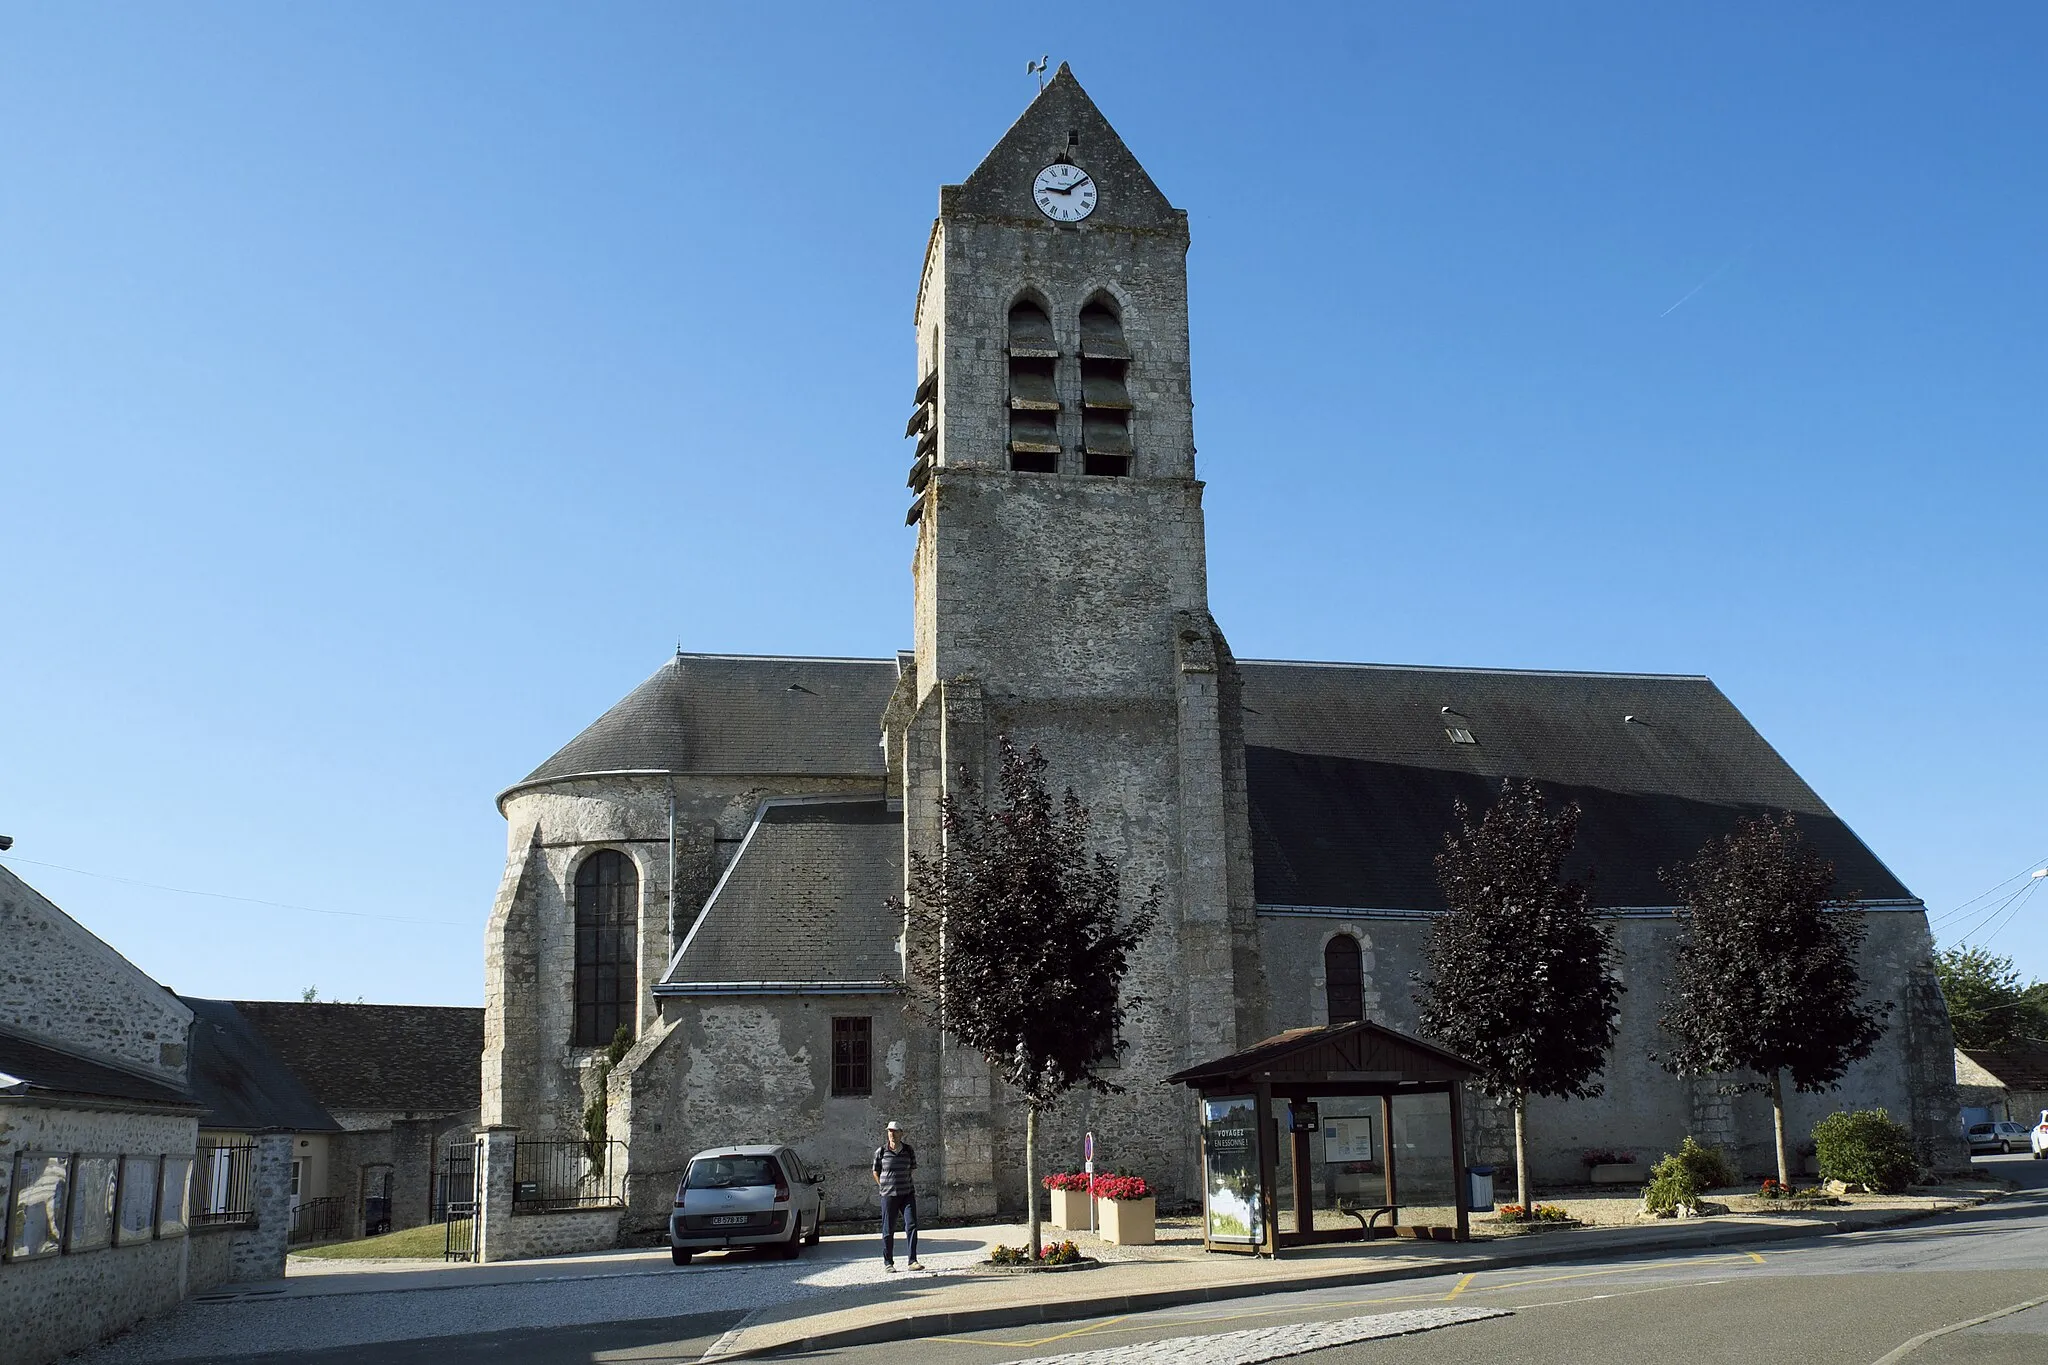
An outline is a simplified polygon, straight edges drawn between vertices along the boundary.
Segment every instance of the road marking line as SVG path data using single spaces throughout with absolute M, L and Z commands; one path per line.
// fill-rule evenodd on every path
M 1742 1253 L 1755 1263 L 1760 1265 L 1765 1263 L 1764 1257 L 1760 1254 L 1753 1251 L 1747 1251 Z
M 1937 1338 L 2048 1303 L 2048 1296 L 2041 1296 L 1970 1319 L 1925 1332 L 1903 1343 L 1876 1361 L 1873 1365 L 1894 1365 L 1922 1345 Z
M 1396 1337 L 1511 1315 L 1507 1310 L 1460 1307 L 1410 1310 L 1314 1323 L 1299 1323 L 1236 1332 L 1162 1339 L 1037 1358 L 1030 1365 L 1152 1365 L 1168 1359 L 1179 1365 L 1252 1365 L 1366 1341 Z
M 1448 1302 L 1456 1299 L 1461 1292 L 1467 1287 L 1476 1276 L 1476 1272 L 1465 1274 L 1449 1292 L 1443 1296 L 1443 1301 Z

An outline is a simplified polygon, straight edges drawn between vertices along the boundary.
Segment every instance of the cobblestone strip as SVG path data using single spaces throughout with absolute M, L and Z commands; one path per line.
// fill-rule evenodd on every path
M 1170 1360 L 1175 1365 L 1251 1365 L 1364 1341 L 1408 1335 L 1453 1325 L 1511 1315 L 1507 1310 L 1446 1308 L 1413 1310 L 1354 1317 L 1328 1322 L 1306 1323 L 1131 1344 L 1031 1359 L 1031 1365 L 1156 1365 Z

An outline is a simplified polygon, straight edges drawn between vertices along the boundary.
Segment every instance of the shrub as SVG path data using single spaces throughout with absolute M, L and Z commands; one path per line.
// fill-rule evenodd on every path
M 1814 1127 L 1813 1136 L 1821 1176 L 1863 1186 L 1876 1193 L 1897 1193 L 1912 1184 L 1919 1171 L 1909 1129 L 1891 1119 L 1885 1109 L 1834 1112 Z
M 1571 1222 L 1571 1216 L 1568 1210 L 1560 1205 L 1540 1204 L 1526 1210 L 1520 1204 L 1508 1204 L 1500 1206 L 1496 1220 L 1503 1222 Z
M 1082 1260 L 1082 1253 L 1072 1240 L 1058 1243 L 1045 1243 L 1040 1254 L 1038 1264 L 1062 1265 Z M 991 1249 L 989 1263 L 1000 1266 L 1014 1266 L 1033 1264 L 1030 1245 L 1018 1247 L 998 1245 Z
M 1633 1164 L 1637 1161 L 1636 1153 L 1610 1149 L 1588 1149 L 1582 1153 L 1581 1162 L 1588 1167 L 1612 1164 Z
M 1737 1177 L 1719 1148 L 1703 1146 L 1687 1135 L 1677 1152 L 1665 1155 L 1652 1169 L 1650 1180 L 1645 1188 L 1643 1210 L 1658 1217 L 1675 1212 L 1682 1205 L 1696 1205 L 1703 1191 L 1736 1183 Z

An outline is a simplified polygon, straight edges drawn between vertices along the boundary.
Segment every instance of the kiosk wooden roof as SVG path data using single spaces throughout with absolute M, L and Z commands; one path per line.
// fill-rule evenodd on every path
M 1203 1097 L 1251 1096 L 1257 1114 L 1270 1118 L 1275 1099 L 1305 1107 L 1312 1097 L 1380 1097 L 1385 1204 L 1368 1216 L 1360 1210 L 1358 1229 L 1315 1229 L 1310 1168 L 1312 1131 L 1290 1123 L 1296 1228 L 1280 1230 L 1275 1195 L 1278 1136 L 1271 1121 L 1254 1123 L 1251 1135 L 1233 1128 L 1225 1138 L 1204 1125 L 1205 1243 L 1210 1250 L 1276 1254 L 1282 1247 L 1393 1236 L 1468 1238 L 1468 1195 L 1463 1153 L 1460 1084 L 1478 1074 L 1473 1064 L 1444 1049 L 1369 1020 L 1288 1030 L 1232 1054 L 1175 1072 L 1166 1081 L 1188 1085 Z M 1449 1105 L 1449 1140 L 1456 1220 L 1454 1228 L 1400 1226 L 1398 1220 L 1397 1182 L 1391 1142 L 1395 1096 L 1445 1094 Z M 1248 1141 L 1255 1152 L 1259 1226 L 1251 1238 L 1217 1238 L 1206 1208 L 1220 1177 L 1211 1172 L 1212 1153 L 1241 1152 Z M 1375 1226 L 1380 1215 L 1390 1218 L 1387 1227 Z

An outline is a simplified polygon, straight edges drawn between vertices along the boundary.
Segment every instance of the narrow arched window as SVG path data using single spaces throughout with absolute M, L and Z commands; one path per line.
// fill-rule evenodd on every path
M 1049 315 L 1035 302 L 1023 299 L 1011 307 L 1008 317 L 1009 412 L 1009 452 L 1012 471 L 1057 474 L 1060 449 L 1058 426 L 1060 404 L 1055 383 L 1058 352 Z
M 1129 351 L 1119 316 L 1108 301 L 1099 295 L 1082 308 L 1080 318 L 1084 474 L 1121 477 L 1131 472 L 1133 450 L 1130 431 L 1131 401 L 1128 384 Z
M 1359 941 L 1350 934 L 1337 934 L 1324 947 L 1324 976 L 1328 1022 L 1333 1025 L 1360 1021 L 1364 1018 L 1362 958 Z
M 582 861 L 575 878 L 575 1046 L 602 1046 L 610 1043 L 621 1025 L 633 1033 L 636 1024 L 637 968 L 638 875 L 632 861 L 617 851 L 603 849 Z

